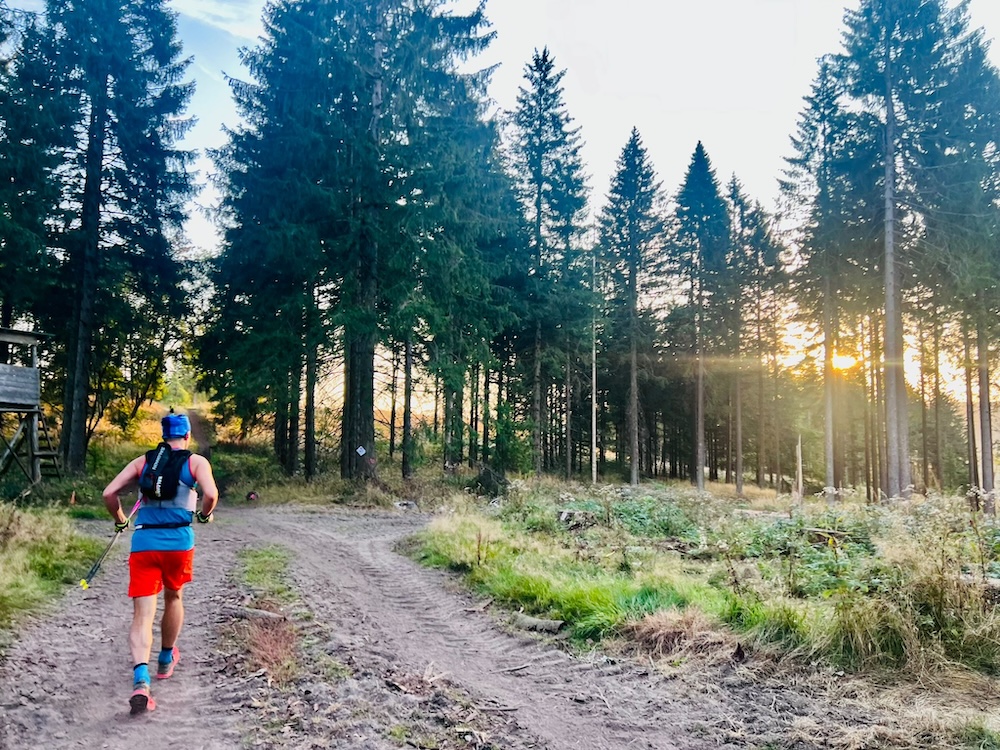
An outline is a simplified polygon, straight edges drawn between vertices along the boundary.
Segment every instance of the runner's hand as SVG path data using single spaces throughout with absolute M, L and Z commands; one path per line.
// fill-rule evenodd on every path
M 130 523 L 128 519 L 123 522 L 115 522 L 114 526 L 115 528 L 115 534 L 123 532 L 128 528 Z
M 196 520 L 200 523 L 211 523 L 214 517 L 214 513 L 210 513 L 206 515 L 199 511 L 195 514 Z

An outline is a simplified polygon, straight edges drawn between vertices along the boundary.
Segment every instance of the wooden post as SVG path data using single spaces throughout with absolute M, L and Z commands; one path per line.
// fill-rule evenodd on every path
M 802 455 L 802 440 L 801 435 L 799 435 L 796 448 L 796 470 L 795 483 L 792 494 L 793 505 L 797 506 L 801 506 L 803 501 L 803 478 Z

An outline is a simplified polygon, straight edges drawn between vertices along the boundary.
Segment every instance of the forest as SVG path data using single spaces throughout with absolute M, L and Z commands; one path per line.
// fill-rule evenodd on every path
M 194 372 L 192 387 L 210 396 L 216 418 L 245 440 L 266 438 L 288 475 L 375 479 L 379 456 L 396 456 L 404 479 L 425 459 L 427 442 L 440 442 L 445 471 L 466 463 L 498 472 L 638 483 L 649 478 L 728 482 L 789 490 L 800 458 L 807 490 L 828 496 L 857 491 L 872 501 L 958 489 L 994 512 L 991 407 L 1000 294 L 1000 75 L 988 59 L 984 32 L 971 26 L 966 5 L 934 0 L 856 0 L 843 16 L 843 48 L 822 56 L 792 134 L 777 207 L 768 209 L 733 176 L 719 177 L 703 144 L 676 144 L 692 156 L 680 185 L 663 185 L 636 128 L 623 145 L 609 185 L 590 186 L 580 148 L 587 136 L 566 105 L 557 51 L 542 47 L 526 60 L 514 110 L 494 112 L 485 91 L 492 71 L 473 64 L 492 41 L 486 1 L 469 13 L 454 12 L 446 0 L 276 0 L 266 6 L 261 42 L 241 52 L 248 76 L 228 80 L 241 120 L 212 154 L 222 246 L 211 258 L 193 254 L 182 229 L 196 185 L 192 152 L 180 146 L 194 119 L 187 107 L 194 88 L 175 13 L 166 0 L 46 0 L 44 13 L 28 13 L 0 0 L 0 327 L 45 332 L 43 397 L 65 470 L 81 472 L 99 424 L 128 432 L 144 403 L 166 396 L 169 380 Z M 1 348 L 0 363 L 17 364 L 18 352 Z

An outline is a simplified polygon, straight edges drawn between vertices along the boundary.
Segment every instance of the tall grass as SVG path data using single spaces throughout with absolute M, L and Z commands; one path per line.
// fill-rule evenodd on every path
M 538 616 L 565 621 L 572 636 L 579 640 L 595 640 L 616 634 L 624 625 L 659 610 L 684 606 L 692 600 L 712 600 L 720 597 L 709 586 L 674 570 L 655 568 L 638 575 L 622 572 L 612 556 L 605 560 L 589 561 L 581 559 L 574 551 L 506 528 L 496 520 L 471 516 L 437 518 L 427 530 L 419 535 L 416 556 L 428 564 L 447 567 L 463 573 L 474 588 L 510 606 Z
M 970 519 L 960 504 L 942 499 L 892 509 L 844 505 L 831 510 L 823 505 L 794 514 L 736 514 L 724 502 L 677 487 L 589 489 L 543 483 L 515 483 L 505 505 L 437 521 L 419 539 L 417 555 L 429 564 L 449 567 L 464 574 L 472 586 L 506 604 L 542 616 L 565 620 L 576 639 L 597 639 L 635 630 L 636 624 L 656 613 L 696 610 L 740 637 L 746 645 L 778 649 L 850 670 L 897 669 L 926 674 L 958 664 L 985 674 L 1000 673 L 1000 619 L 989 600 L 985 575 L 1000 567 L 1000 534 L 991 519 Z
M 77 582 L 100 553 L 102 546 L 101 541 L 75 534 L 67 516 L 52 510 L 20 510 L 9 504 L 0 504 L 0 627 L 9 627 L 23 613 L 36 611 L 67 584 Z

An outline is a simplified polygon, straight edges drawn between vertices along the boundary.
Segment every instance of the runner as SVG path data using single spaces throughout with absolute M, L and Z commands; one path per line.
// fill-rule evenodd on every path
M 116 531 L 127 529 L 128 519 L 121 506 L 120 493 L 146 483 L 143 471 L 157 469 L 155 485 L 168 487 L 165 493 L 140 492 L 140 502 L 129 560 L 130 578 L 128 592 L 134 603 L 133 619 L 129 635 L 129 642 L 133 664 L 133 687 L 129 701 L 132 715 L 155 709 L 155 702 L 151 696 L 149 666 L 158 593 L 164 591 L 164 607 L 160 625 L 161 647 L 157 662 L 156 678 L 171 678 L 180 656 L 176 643 L 183 624 L 182 586 L 193 579 L 194 534 L 191 525 L 193 520 L 203 523 L 211 522 L 218 499 L 218 491 L 209 461 L 202 456 L 191 454 L 188 449 L 191 433 L 188 416 L 171 412 L 161 420 L 163 440 L 171 451 L 158 460 L 159 447 L 134 459 L 113 479 L 103 492 L 106 507 L 116 520 Z M 201 509 L 196 511 L 198 490 L 202 493 Z M 171 495 L 170 485 L 177 486 Z

